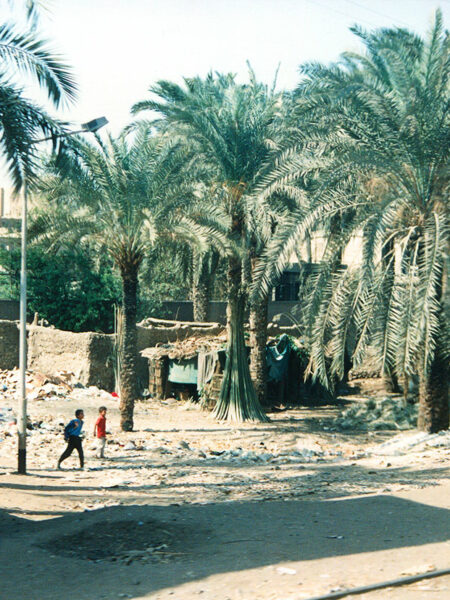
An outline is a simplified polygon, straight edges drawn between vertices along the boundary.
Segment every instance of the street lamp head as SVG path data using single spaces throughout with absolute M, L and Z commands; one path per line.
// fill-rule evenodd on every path
M 103 116 L 96 119 L 94 119 L 88 122 L 81 125 L 81 126 L 84 131 L 91 132 L 95 132 L 97 131 L 108 123 L 108 120 Z

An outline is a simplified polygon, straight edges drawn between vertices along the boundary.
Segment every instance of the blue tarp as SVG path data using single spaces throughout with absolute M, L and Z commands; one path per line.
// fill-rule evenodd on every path
M 276 346 L 267 346 L 266 351 L 266 357 L 268 368 L 268 381 L 281 381 L 285 376 L 287 372 L 290 352 L 291 349 L 289 337 L 284 333 L 280 338 Z M 168 380 L 173 383 L 190 384 L 195 384 L 200 389 L 204 386 L 198 380 L 198 362 L 197 357 L 189 359 L 174 360 L 174 359 L 169 360 L 169 365 Z M 206 380 L 207 382 L 212 375 L 212 373 Z M 214 356 L 214 362 L 218 359 Z
M 190 359 L 177 361 L 175 360 L 169 360 L 168 380 L 174 383 L 197 384 L 197 357 Z

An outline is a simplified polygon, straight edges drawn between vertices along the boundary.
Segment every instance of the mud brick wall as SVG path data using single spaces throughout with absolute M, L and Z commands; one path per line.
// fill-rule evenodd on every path
M 168 343 L 186 339 L 193 336 L 209 336 L 213 337 L 220 334 L 224 330 L 223 326 L 204 328 L 185 325 L 177 324 L 171 327 L 149 327 L 137 326 L 138 342 L 138 353 L 148 347 L 153 347 L 159 344 Z
M 19 328 L 17 322 L 8 320 L 0 320 L 0 369 L 8 370 L 19 366 Z
M 85 386 L 94 385 L 109 391 L 114 390 L 113 349 L 113 336 L 89 332 L 85 333 L 76 333 L 38 326 L 30 326 L 28 337 L 28 368 L 47 374 L 55 374 L 63 370 L 73 372 L 78 380 Z

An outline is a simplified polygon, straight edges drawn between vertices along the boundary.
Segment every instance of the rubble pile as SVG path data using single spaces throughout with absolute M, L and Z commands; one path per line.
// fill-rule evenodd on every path
M 371 431 L 384 430 L 407 430 L 415 427 L 417 419 L 417 405 L 413 404 L 407 403 L 400 397 L 385 397 L 380 400 L 370 399 L 361 401 L 353 402 L 351 407 L 346 409 L 333 421 L 333 425 L 338 429 L 347 430 Z
M 90 398 L 98 398 L 99 401 L 111 398 L 111 394 L 94 386 L 86 388 L 76 380 L 72 372 L 62 371 L 55 375 L 48 375 L 35 371 L 26 371 L 26 388 L 29 412 L 27 425 L 28 435 L 27 445 L 31 454 L 36 454 L 44 464 L 54 464 L 55 442 L 60 446 L 64 443 L 62 437 L 63 429 L 67 419 L 62 413 L 58 415 L 46 414 L 45 403 L 50 401 L 69 402 L 82 406 L 84 401 Z M 16 408 L 19 391 L 19 380 L 20 374 L 18 368 L 10 371 L 0 371 L 0 455 L 12 455 L 16 452 L 17 423 Z M 41 412 L 37 407 L 42 407 L 45 412 Z
M 364 361 L 360 364 L 353 366 L 349 373 L 349 380 L 365 379 L 380 378 L 381 367 L 380 360 L 377 350 L 376 352 L 373 348 L 369 348 L 365 355 Z
M 73 373 L 66 371 L 62 371 L 56 375 L 48 375 L 34 371 L 26 371 L 26 389 L 28 401 L 43 400 L 51 398 L 65 398 L 73 391 L 74 387 L 84 387 L 74 380 L 75 377 Z M 19 387 L 19 378 L 20 374 L 18 368 L 11 371 L 0 371 L 0 392 L 2 396 L 14 396 L 18 393 Z
M 75 452 L 57 475 L 72 488 L 80 485 L 93 490 L 90 494 L 64 498 L 64 507 L 87 512 L 126 503 L 126 494 L 135 501 L 136 494 L 146 494 L 172 502 L 208 502 L 307 496 L 311 494 L 326 497 L 401 489 L 406 485 L 428 485 L 428 479 L 435 481 L 435 472 L 421 471 L 420 477 L 402 466 L 415 465 L 415 470 L 422 469 L 433 459 L 433 465 L 447 461 L 450 444 L 450 432 L 429 435 L 410 430 L 388 434 L 387 429 L 411 428 L 416 407 L 405 405 L 398 397 L 372 401 L 360 395 L 331 425 L 328 411 L 325 419 L 311 419 L 311 408 L 295 408 L 290 414 L 274 413 L 270 423 L 257 426 L 253 423 L 234 425 L 213 422 L 211 417 L 197 410 L 186 409 L 186 403 L 153 400 L 137 401 L 135 408 L 135 431 L 125 432 L 119 430 L 119 408 L 116 396 L 95 387 L 81 387 L 70 373 L 64 372 L 50 378 L 31 370 L 27 375 L 28 405 L 27 458 L 30 472 L 56 471 L 56 460 L 65 447 L 63 429 L 77 408 L 85 409 L 84 444 L 86 467 L 84 473 L 78 470 L 78 457 Z M 15 415 L 17 403 L 18 371 L 0 372 L 0 470 L 14 468 L 17 451 Z M 141 547 L 130 544 L 111 553 L 118 560 L 147 561 L 166 554 L 158 539 Z M 98 442 L 93 435 L 93 426 L 101 404 L 108 407 L 106 460 L 96 458 Z
M 61 371 L 54 375 L 49 375 L 34 371 L 27 370 L 26 375 L 26 390 L 28 402 L 62 399 L 68 401 L 77 399 L 80 400 L 87 396 L 97 396 L 110 398 L 111 394 L 94 386 L 86 387 L 77 380 L 73 372 L 65 371 Z M 1 404 L 1 399 L 9 399 L 17 397 L 19 390 L 19 370 L 15 369 L 10 371 L 0 371 L 0 406 Z

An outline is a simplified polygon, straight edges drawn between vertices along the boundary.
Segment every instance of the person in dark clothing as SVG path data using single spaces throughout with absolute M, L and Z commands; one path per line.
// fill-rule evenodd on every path
M 67 442 L 67 447 L 59 459 L 56 468 L 61 469 L 61 463 L 72 454 L 73 450 L 76 449 L 78 453 L 80 462 L 80 468 L 84 469 L 84 457 L 82 445 L 81 431 L 83 426 L 84 412 L 81 408 L 75 411 L 75 418 L 65 427 L 64 434 L 65 439 Z

